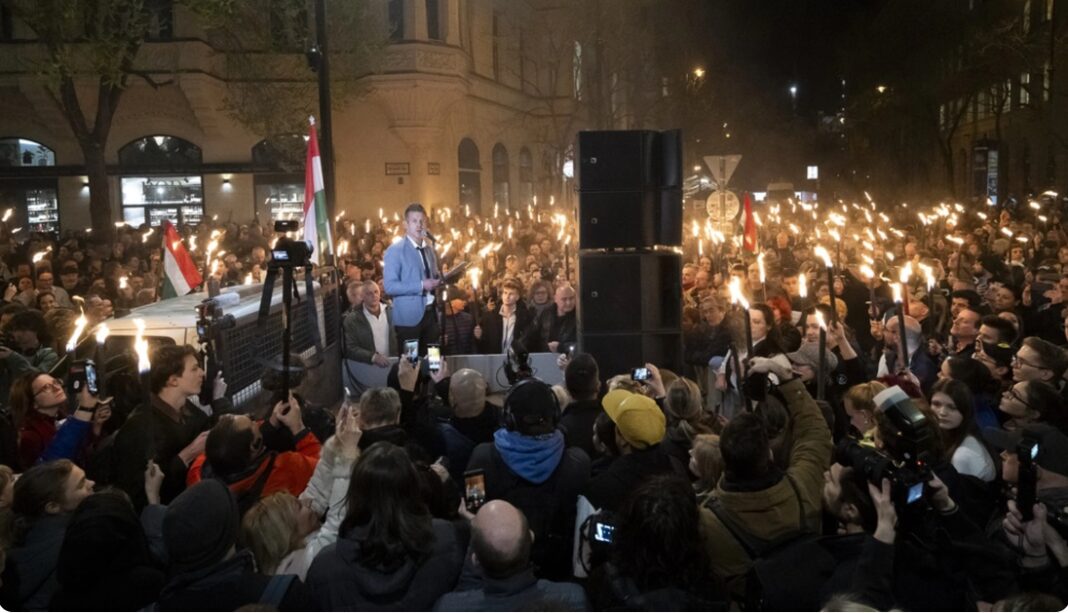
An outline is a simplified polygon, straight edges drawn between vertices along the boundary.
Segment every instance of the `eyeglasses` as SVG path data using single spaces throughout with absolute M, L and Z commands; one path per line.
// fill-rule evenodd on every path
M 62 391 L 63 387 L 59 382 L 53 380 L 53 381 L 45 384 L 37 391 L 33 393 L 35 397 L 47 391 L 51 391 L 56 392 Z
M 1032 368 L 1039 369 L 1046 369 L 1046 367 L 1028 361 L 1021 358 L 1017 354 L 1013 356 L 1013 365 L 1024 365 Z
M 1025 398 L 1018 394 L 1015 388 L 1010 388 L 1006 391 L 1006 395 L 1011 398 L 1014 399 L 1022 404 L 1030 410 L 1035 410 L 1029 402 Z

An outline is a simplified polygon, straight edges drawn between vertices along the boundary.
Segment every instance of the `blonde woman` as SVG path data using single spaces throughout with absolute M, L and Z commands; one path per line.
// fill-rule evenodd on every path
M 689 470 L 697 479 L 693 485 L 699 502 L 706 500 L 713 492 L 723 472 L 723 460 L 720 448 L 720 437 L 715 434 L 700 434 L 695 437 L 690 451 Z
M 242 540 L 254 555 L 259 572 L 268 575 L 296 575 L 303 581 L 313 560 L 322 547 L 316 545 L 313 536 L 320 527 L 318 518 L 308 505 L 300 503 L 292 494 L 283 491 L 271 495 L 259 501 L 247 512 L 242 522 Z
M 848 389 L 843 397 L 843 407 L 850 420 L 849 427 L 850 436 L 857 438 L 863 445 L 874 446 L 873 438 L 876 425 L 874 396 L 886 389 L 885 385 L 877 381 L 870 382 L 856 385 Z

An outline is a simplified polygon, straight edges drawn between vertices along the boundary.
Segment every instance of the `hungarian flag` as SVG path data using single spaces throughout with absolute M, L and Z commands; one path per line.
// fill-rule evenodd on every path
M 749 193 L 747 191 L 744 196 L 744 211 L 745 215 L 744 220 L 743 247 L 746 250 L 754 253 L 758 250 L 757 241 L 757 228 L 754 217 Z
M 326 210 L 324 183 L 314 118 L 310 118 L 310 127 L 306 166 L 304 210 L 304 239 L 313 245 L 312 262 L 319 264 L 325 262 L 320 254 L 333 253 L 333 247 L 329 221 Z
M 185 247 L 176 229 L 169 221 L 165 220 L 162 227 L 163 239 L 163 261 L 164 275 L 161 295 L 163 299 L 186 295 L 202 283 L 202 277 Z

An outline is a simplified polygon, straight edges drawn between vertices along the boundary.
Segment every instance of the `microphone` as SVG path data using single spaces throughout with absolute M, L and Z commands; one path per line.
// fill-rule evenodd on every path
M 424 236 L 430 240 L 431 242 L 436 243 L 438 242 L 436 238 L 427 230 L 423 231 Z

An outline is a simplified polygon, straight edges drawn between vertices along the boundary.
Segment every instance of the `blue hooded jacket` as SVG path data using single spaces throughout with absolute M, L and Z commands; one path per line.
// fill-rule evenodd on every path
M 549 479 L 559 465 L 565 448 L 564 434 L 558 430 L 543 436 L 528 436 L 502 428 L 494 433 L 494 444 L 508 468 L 523 479 L 535 484 L 541 484 Z

